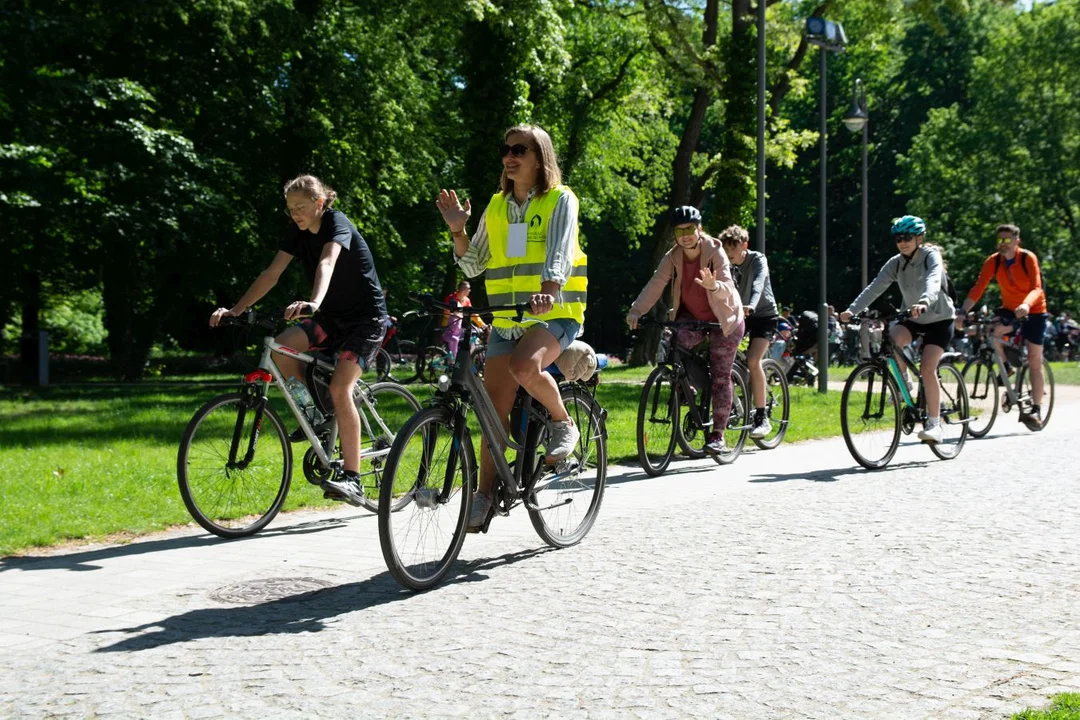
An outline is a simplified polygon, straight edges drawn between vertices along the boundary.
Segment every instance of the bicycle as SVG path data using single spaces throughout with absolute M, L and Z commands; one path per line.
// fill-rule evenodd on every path
M 1011 342 L 995 337 L 992 330 L 994 324 L 987 315 L 982 315 L 976 321 L 981 345 L 974 358 L 966 363 L 963 370 L 963 376 L 969 388 L 973 419 L 968 428 L 973 437 L 982 438 L 989 432 L 996 419 L 999 408 L 1008 414 L 1015 406 L 1022 413 L 1030 413 L 1034 410 L 1026 345 L 1019 330 L 1021 323 L 1014 323 Z M 1053 410 L 1055 390 L 1053 374 L 1045 355 L 1042 362 L 1044 378 L 1044 391 L 1042 425 L 1034 431 L 1041 430 L 1049 420 Z M 1007 360 L 1007 365 L 994 348 L 1001 344 Z M 1009 377 L 1015 373 L 1015 379 L 1011 382 Z
M 455 358 L 444 345 L 432 345 L 425 348 L 416 358 L 416 377 L 424 382 L 435 384 L 440 376 L 450 373 L 455 362 Z M 473 367 L 476 374 L 482 376 L 486 357 L 486 350 L 480 338 L 476 333 L 472 333 L 468 341 L 471 351 Z M 459 344 L 465 343 L 466 339 L 463 334 Z
M 762 438 L 749 438 L 762 450 L 775 449 L 782 441 L 788 428 L 790 412 L 790 394 L 786 375 L 780 363 L 766 356 L 762 360 L 762 367 L 765 377 L 765 400 L 764 409 L 772 427 L 770 433 Z M 750 392 L 748 394 L 750 412 L 755 412 L 752 390 L 749 377 L 749 366 L 745 353 L 741 349 L 736 353 L 735 365 Z
M 206 530 L 225 539 L 252 535 L 266 526 L 281 509 L 290 488 L 293 466 L 293 450 L 280 414 L 267 401 L 271 382 L 280 390 L 286 404 L 310 445 L 302 460 L 302 472 L 309 483 L 321 487 L 341 469 L 338 428 L 328 387 L 334 366 L 331 358 L 318 352 L 301 353 L 279 343 L 267 335 L 259 367 L 243 377 L 239 390 L 210 399 L 191 418 L 182 436 L 176 461 L 180 493 L 191 516 Z M 365 490 L 364 507 L 373 512 L 378 510 L 378 481 L 397 428 L 422 405 L 405 387 L 392 383 L 368 384 L 359 379 L 352 395 L 360 415 L 362 436 L 371 439 L 371 444 L 361 449 L 362 480 Z M 285 386 L 285 380 L 272 355 L 277 352 L 305 363 L 307 385 L 318 409 L 329 419 L 314 428 Z M 280 323 L 280 317 L 249 311 L 238 317 L 223 317 L 221 324 L 253 328 L 257 326 L 273 331 Z
M 592 527 L 600 507 L 607 477 L 606 414 L 594 397 L 598 376 L 587 382 L 561 382 L 561 398 L 581 434 L 574 453 L 552 466 L 545 463 L 539 447 L 547 436 L 550 418 L 546 409 L 520 389 L 512 416 L 510 438 L 473 366 L 469 343 L 473 329 L 468 315 L 508 310 L 516 313 L 515 322 L 521 323 L 529 303 L 484 308 L 456 308 L 466 316 L 452 374 L 440 376 L 437 394 L 405 424 L 392 445 L 381 482 L 379 524 L 381 549 L 390 573 L 404 587 L 416 591 L 432 588 L 446 576 L 462 547 L 471 511 L 472 495 L 477 485 L 477 463 L 469 426 L 469 414 L 472 410 L 497 468 L 491 510 L 478 530 L 485 533 L 494 514 L 506 515 L 519 504 L 525 505 L 537 534 L 548 544 L 559 549 L 579 543 Z M 448 307 L 428 295 L 412 296 L 432 310 Z M 502 446 L 514 450 L 514 460 L 507 461 Z M 404 501 L 406 508 L 395 515 L 392 509 Z
M 416 361 L 418 357 L 417 344 L 414 340 L 405 340 L 401 338 L 400 323 L 395 318 L 388 328 L 381 346 L 376 355 L 376 378 L 378 382 L 391 381 L 401 384 L 407 384 L 415 380 L 418 376 Z M 416 311 L 411 310 L 403 314 L 403 320 L 416 315 Z
M 884 332 L 880 352 L 856 367 L 846 381 L 841 400 L 841 422 L 844 439 L 849 450 L 858 463 L 868 469 L 881 469 L 889 463 L 897 450 L 901 433 L 910 434 L 916 425 L 927 419 L 922 377 L 907 348 L 900 353 L 905 365 L 918 378 L 918 390 L 914 400 L 894 355 L 894 345 L 888 332 Z M 938 377 L 941 387 L 941 402 L 940 417 L 945 438 L 939 443 L 928 443 L 932 452 L 941 459 L 953 459 L 959 454 L 967 437 L 970 418 L 967 392 L 962 373 L 952 364 L 959 353 L 947 352 L 942 355 L 938 370 Z M 909 313 L 905 311 L 890 316 L 889 321 L 901 321 L 909 317 Z
M 638 458 L 643 470 L 652 477 L 660 476 L 668 467 L 673 457 L 676 442 L 685 455 L 693 459 L 706 457 L 703 445 L 713 424 L 711 409 L 711 383 L 707 360 L 672 342 L 665 360 L 654 369 L 645 382 L 639 403 L 636 426 Z M 726 431 L 734 433 L 734 442 L 726 446 L 726 452 L 712 456 L 718 464 L 725 465 L 734 462 L 743 449 L 751 427 L 750 402 L 745 376 L 734 367 L 731 374 L 733 386 L 732 408 Z M 672 329 L 683 326 L 695 329 L 720 328 L 720 324 L 697 321 L 658 321 L 645 316 L 638 321 L 642 326 L 651 323 Z

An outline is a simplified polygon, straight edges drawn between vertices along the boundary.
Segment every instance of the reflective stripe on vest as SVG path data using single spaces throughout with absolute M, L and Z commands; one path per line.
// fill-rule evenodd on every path
M 560 185 L 542 196 L 534 196 L 530 202 L 524 218 L 527 229 L 526 253 L 524 257 L 507 258 L 509 227 L 507 217 L 508 201 L 502 193 L 494 194 L 488 206 L 485 218 L 491 256 L 485 275 L 485 281 L 488 301 L 492 306 L 528 302 L 532 295 L 540 292 L 542 284 L 542 273 L 546 263 L 548 232 L 553 211 L 563 193 L 573 193 L 568 187 Z M 551 311 L 539 316 L 528 315 L 545 321 L 570 317 L 583 325 L 588 283 L 587 260 L 578 243 L 578 229 L 576 222 L 572 229 L 572 268 Z M 513 311 L 495 312 L 493 324 L 499 328 L 515 327 Z

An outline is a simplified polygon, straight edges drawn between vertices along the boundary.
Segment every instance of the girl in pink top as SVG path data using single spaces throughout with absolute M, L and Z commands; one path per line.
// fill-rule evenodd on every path
M 650 310 L 670 283 L 672 287 L 672 307 L 668 317 L 678 320 L 696 320 L 719 323 L 720 327 L 712 330 L 700 331 L 685 327 L 677 328 L 676 341 L 681 347 L 690 348 L 703 341 L 707 334 L 710 344 L 710 370 L 712 389 L 713 429 L 703 450 L 714 455 L 724 452 L 723 428 L 728 424 L 732 400 L 731 372 L 738 345 L 744 333 L 743 311 L 739 293 L 731 277 L 729 261 L 719 241 L 702 232 L 700 211 L 690 206 L 680 206 L 673 211 L 675 245 L 664 257 L 650 280 L 632 305 L 626 320 L 631 329 L 637 328 L 639 318 Z

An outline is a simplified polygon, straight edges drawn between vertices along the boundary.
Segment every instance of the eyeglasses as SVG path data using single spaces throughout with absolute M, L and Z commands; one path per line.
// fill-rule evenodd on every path
M 696 230 L 696 226 L 691 226 L 687 227 L 674 227 L 674 233 L 676 237 L 681 237 L 690 235 L 694 234 Z
M 515 144 L 513 145 L 503 144 L 500 149 L 500 157 L 505 157 L 509 153 L 513 155 L 514 157 L 519 158 L 523 157 L 530 149 L 530 147 L 524 144 Z
M 301 205 L 293 207 L 289 207 L 283 210 L 284 214 L 290 218 L 302 215 L 307 212 L 307 205 Z
M 901 233 L 893 236 L 895 241 L 897 244 L 910 241 L 917 237 L 915 234 L 905 233 Z

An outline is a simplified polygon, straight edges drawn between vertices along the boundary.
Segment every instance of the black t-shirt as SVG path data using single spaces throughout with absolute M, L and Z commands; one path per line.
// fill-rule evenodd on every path
M 313 285 L 317 266 L 325 244 L 336 241 L 342 248 L 334 267 L 328 290 L 319 311 L 339 320 L 380 319 L 387 315 L 386 305 L 369 246 L 350 220 L 340 211 L 331 209 L 324 212 L 318 232 L 314 234 L 307 230 L 301 231 L 295 223 L 290 224 L 281 241 L 279 249 L 301 259 L 309 284 Z

